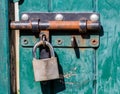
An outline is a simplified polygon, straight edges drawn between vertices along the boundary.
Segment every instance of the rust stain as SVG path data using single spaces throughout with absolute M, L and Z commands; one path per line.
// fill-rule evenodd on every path
M 87 48 L 80 48 L 83 53 L 86 49 Z
M 91 39 L 90 41 L 92 45 L 97 45 L 98 44 L 98 40 L 96 39 Z
M 82 45 L 86 45 L 86 39 L 83 39 L 83 35 L 80 35 L 80 44 Z
M 30 22 L 23 22 L 15 21 L 17 22 L 13 21 L 10 23 L 10 28 L 14 30 L 17 29 L 24 29 L 24 30 L 28 29 L 32 29 L 32 23 Z
M 11 29 L 15 29 L 15 26 L 14 21 L 10 23 L 10 27 Z
M 82 26 L 80 26 L 81 22 L 79 21 L 50 21 L 46 24 L 49 24 L 49 26 L 45 28 L 43 28 L 44 30 L 49 29 L 64 30 L 76 30 L 83 31 Z M 36 28 L 37 24 L 36 24 L 32 25 L 32 22 L 30 21 L 25 22 L 27 21 L 12 21 L 10 25 L 10 28 L 13 29 L 25 29 L 23 30 L 29 29 L 27 30 L 34 28 L 34 26 L 35 25 Z M 96 23 L 92 21 L 87 20 L 89 21 L 86 21 L 87 29 L 90 30 L 98 29 L 99 27 L 99 23 Z M 95 24 L 95 28 L 94 26 Z
M 80 28 L 79 23 L 81 22 L 77 21 L 49 21 L 50 25 L 49 29 L 58 29 L 62 30 L 60 29 L 64 30 L 62 29 L 66 30 L 68 29 L 71 30 L 77 30 L 78 29 L 79 31 Z
M 42 30 L 40 31 L 43 35 L 44 33 L 48 42 L 49 40 L 49 30 Z
M 87 21 L 87 29 L 92 29 L 91 24 L 94 22 L 90 21 Z

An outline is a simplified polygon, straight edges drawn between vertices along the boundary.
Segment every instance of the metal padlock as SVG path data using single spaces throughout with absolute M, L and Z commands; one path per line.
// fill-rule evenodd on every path
M 38 44 L 37 42 L 33 48 L 33 65 L 34 75 L 35 81 L 45 81 L 49 80 L 58 79 L 59 77 L 59 73 L 58 68 L 57 57 L 56 59 L 55 54 L 52 46 L 49 42 L 45 41 L 39 41 Z M 50 51 L 51 57 L 52 58 L 41 59 L 37 59 L 36 56 L 36 51 L 37 47 L 43 45 L 45 42 L 46 47 L 47 45 Z

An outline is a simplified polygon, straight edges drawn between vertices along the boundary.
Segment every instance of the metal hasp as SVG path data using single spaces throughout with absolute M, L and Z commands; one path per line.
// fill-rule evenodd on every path
M 101 26 L 100 23 L 99 18 L 99 14 L 95 13 L 23 13 L 21 17 L 21 21 L 12 21 L 10 24 L 10 28 L 12 29 L 29 30 L 37 31 L 40 30 L 79 30 L 80 32 L 93 31 L 97 31 L 95 30 L 99 31 Z
M 22 13 L 21 16 L 21 20 L 19 21 L 12 21 L 10 24 L 10 28 L 14 30 L 17 29 L 18 29 L 24 32 L 25 33 L 26 31 L 26 35 L 22 36 L 21 37 L 21 42 L 22 46 L 27 47 L 33 47 L 34 45 L 38 40 L 38 39 L 34 34 L 36 34 L 40 32 L 42 32 L 46 33 L 47 38 L 48 42 L 50 39 L 50 41 L 54 48 L 55 47 L 92 47 L 98 47 L 99 45 L 99 35 L 101 27 L 100 20 L 100 15 L 97 13 Z M 35 33 L 30 36 L 27 35 L 28 32 L 35 32 Z M 72 38 L 74 37 L 74 39 L 72 42 Z M 66 43 L 67 41 L 67 45 Z M 53 36 L 50 36 L 51 35 Z M 65 37 L 67 38 L 64 38 Z M 75 40 L 77 41 L 74 41 Z

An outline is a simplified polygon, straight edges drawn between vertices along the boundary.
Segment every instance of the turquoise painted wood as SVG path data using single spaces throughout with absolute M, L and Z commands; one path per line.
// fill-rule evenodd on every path
M 58 59 L 60 74 L 64 76 L 64 79 L 62 79 L 51 81 L 41 83 L 39 82 L 35 82 L 34 79 L 32 61 L 32 47 L 25 47 L 20 44 L 20 93 L 23 94 L 48 94 L 93 94 L 96 90 L 94 81 L 95 65 L 95 50 L 92 48 L 78 48 L 76 54 L 74 48 L 60 48 L 54 47 L 56 55 Z M 83 2 L 83 0 L 38 0 L 31 1 L 29 0 L 24 0 L 20 5 L 20 13 L 27 12 L 85 12 L 90 12 L 94 11 L 94 4 L 92 0 L 86 0 L 86 2 Z M 56 39 L 57 41 L 57 34 L 56 36 L 51 34 L 51 43 L 54 43 L 52 38 Z M 21 30 L 21 37 L 20 41 L 22 41 L 22 38 L 27 35 L 28 35 L 28 32 L 23 34 Z
M 97 87 L 97 94 L 120 94 L 120 88 L 119 90 L 120 82 L 120 74 L 119 76 L 120 70 L 120 13 L 120 1 L 116 0 L 99 0 L 97 4 L 97 10 L 101 15 L 101 21 L 103 28 L 103 32 L 104 30 L 103 36 L 101 36 L 101 42 L 100 46 L 97 51 L 97 57 L 96 55 L 97 61 L 97 70 L 98 68 L 97 75 L 97 82 L 98 80 Z
M 79 11 L 84 12 L 87 11 L 85 12 L 90 12 L 94 10 L 94 5 L 96 4 L 92 1 L 94 0 L 84 0 L 86 1 L 80 0 L 36 0 L 32 1 L 28 0 L 20 0 L 20 5 L 21 3 L 20 8 L 21 12 L 25 12 L 26 11 L 31 12 L 29 11 L 34 12 L 34 11 L 39 12 L 61 12 L 59 11 L 64 12 L 81 12 Z
M 101 31 L 102 33 L 100 36 L 100 44 L 99 48 L 95 49 L 91 48 L 79 48 L 78 52 L 79 56 L 76 56 L 76 54 L 73 48 L 60 48 L 54 47 L 56 55 L 58 59 L 60 71 L 64 76 L 64 79 L 40 83 L 34 81 L 33 71 L 32 66 L 32 47 L 23 47 L 20 43 L 20 93 L 23 94 L 78 94 L 120 94 L 120 88 L 119 90 L 120 82 L 119 72 L 120 68 L 120 57 L 119 59 L 120 53 L 120 28 L 119 24 L 120 16 L 120 5 L 119 0 L 84 0 L 49 0 L 20 0 L 20 14 L 23 12 L 60 12 L 58 11 L 67 12 L 88 12 L 97 11 L 101 16 L 101 23 L 103 27 L 103 31 Z M 10 65 L 9 56 L 9 45 L 8 22 L 8 0 L 1 0 L 0 3 L 0 39 L 1 43 L 0 50 L 1 55 L 0 56 L 0 94 L 10 94 L 10 74 L 9 67 L 10 69 L 9 63 Z M 30 36 L 32 35 L 28 33 L 21 33 L 21 37 L 28 34 Z M 15 3 L 18 0 L 14 0 Z M 54 36 L 54 38 L 57 37 L 58 36 Z M 53 37 L 52 35 L 51 38 Z
M 8 24 L 8 0 L 0 0 L 0 44 L 1 42 L 0 49 L 0 94 L 10 94 L 10 62 L 9 58 L 10 60 L 9 55 L 9 39 Z
M 20 14 L 24 12 L 91 12 L 95 11 L 101 14 L 101 23 L 103 27 L 103 31 L 101 31 L 100 38 L 100 45 L 97 49 L 89 48 L 79 48 L 77 54 L 78 52 L 79 56 L 76 56 L 76 54 L 73 48 L 60 48 L 54 47 L 56 55 L 58 59 L 60 71 L 60 73 L 64 75 L 64 79 L 57 80 L 53 81 L 43 82 L 44 83 L 36 82 L 34 80 L 32 64 L 32 47 L 23 47 L 20 43 L 20 93 L 23 94 L 76 94 L 120 94 L 120 88 L 119 90 L 120 82 L 119 72 L 120 68 L 120 44 L 119 46 L 120 38 L 120 28 L 119 24 L 120 16 L 119 11 L 120 13 L 120 1 L 118 0 L 66 0 L 20 0 Z M 24 36 L 24 35 L 28 35 L 31 36 L 31 33 L 21 33 L 21 37 L 20 38 Z M 53 38 L 52 34 L 50 38 Z M 57 40 L 57 36 L 53 36 L 56 37 Z

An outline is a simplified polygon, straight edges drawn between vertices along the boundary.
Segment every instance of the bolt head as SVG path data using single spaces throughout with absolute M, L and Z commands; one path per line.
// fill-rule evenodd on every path
M 58 14 L 55 16 L 55 20 L 60 21 L 64 19 L 62 18 L 64 18 L 62 14 Z
M 93 14 L 90 16 L 90 20 L 93 21 L 98 21 L 99 20 L 99 16 L 97 14 Z
M 98 40 L 96 39 L 91 39 L 91 44 L 93 45 L 97 45 L 98 44 Z
M 21 19 L 25 21 L 29 20 L 29 18 L 28 14 L 23 14 L 21 17 Z
M 64 42 L 60 39 L 58 39 L 57 42 L 58 45 L 60 45 Z
M 27 45 L 28 44 L 28 40 L 26 39 L 23 40 L 24 45 Z

